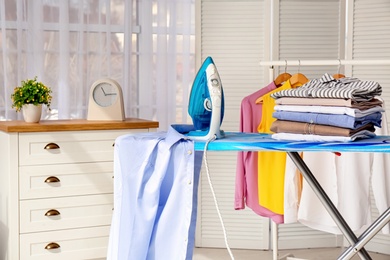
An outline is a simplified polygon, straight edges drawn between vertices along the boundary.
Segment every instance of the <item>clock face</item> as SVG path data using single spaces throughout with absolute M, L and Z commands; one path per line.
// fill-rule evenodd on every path
M 93 92 L 93 98 L 94 100 L 99 106 L 106 107 L 110 106 L 115 103 L 115 102 L 118 97 L 118 91 L 117 87 L 112 84 L 106 82 L 102 82 L 94 87 Z

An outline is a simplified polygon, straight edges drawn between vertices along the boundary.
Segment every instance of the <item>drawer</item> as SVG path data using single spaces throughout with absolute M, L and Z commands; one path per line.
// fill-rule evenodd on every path
M 109 226 L 104 226 L 102 227 L 64 230 L 64 231 L 45 232 L 26 234 L 20 235 L 20 259 L 23 260 L 80 260 L 101 258 L 105 259 L 107 254 L 107 250 L 109 238 Z
M 95 163 L 61 164 L 53 165 L 20 166 L 19 170 L 19 189 L 20 199 L 46 198 L 66 196 L 85 195 L 107 193 L 113 193 L 113 162 L 97 162 Z
M 114 149 L 113 145 L 116 138 L 121 135 L 137 132 L 137 130 L 120 130 L 116 131 L 99 131 L 57 132 L 35 133 L 19 133 L 19 165 L 39 165 L 63 163 L 93 162 L 102 161 L 113 161 L 113 153 Z M 139 133 L 146 130 L 140 129 Z
M 103 195 L 81 196 L 50 199 L 24 200 L 20 202 L 20 233 L 25 233 L 47 231 L 96 226 L 111 225 L 113 205 L 113 194 L 105 194 Z

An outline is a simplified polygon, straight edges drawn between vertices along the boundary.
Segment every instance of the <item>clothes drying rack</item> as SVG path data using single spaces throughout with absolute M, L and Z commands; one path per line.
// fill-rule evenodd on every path
M 298 71 L 299 73 L 300 66 L 339 66 L 346 65 L 390 65 L 390 60 L 383 59 L 381 60 L 346 60 L 337 59 L 333 60 L 282 60 L 264 61 L 260 61 L 259 66 L 269 66 L 269 78 L 271 82 L 274 78 L 274 66 L 284 66 L 286 70 L 288 66 L 299 66 Z M 299 258 L 295 258 L 292 254 L 287 254 L 279 257 L 278 252 L 278 224 L 272 221 L 271 220 L 272 230 L 273 259 L 274 260 L 299 260 Z M 346 238 L 351 244 L 356 242 L 356 236 L 348 231 L 344 230 Z M 346 252 L 347 257 L 350 255 L 352 250 L 357 250 L 355 253 L 359 251 L 355 247 Z M 363 250 L 362 256 L 366 259 L 368 259 L 365 251 Z M 291 159 L 295 162 L 291 155 L 289 154 Z

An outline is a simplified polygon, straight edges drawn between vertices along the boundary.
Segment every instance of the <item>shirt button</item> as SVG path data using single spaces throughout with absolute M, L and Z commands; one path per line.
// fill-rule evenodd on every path
M 188 184 L 191 185 L 192 183 L 191 179 L 190 181 L 189 179 Z
M 188 155 L 191 155 L 192 153 L 191 149 L 190 151 L 189 149 L 187 152 Z

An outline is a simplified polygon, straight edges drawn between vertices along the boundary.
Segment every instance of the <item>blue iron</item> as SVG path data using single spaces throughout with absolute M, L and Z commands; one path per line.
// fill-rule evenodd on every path
M 194 140 L 209 140 L 215 137 L 218 138 L 223 138 L 223 131 L 219 129 L 223 121 L 224 111 L 224 97 L 222 85 L 218 71 L 211 57 L 207 57 L 204 61 L 195 78 L 191 91 L 189 101 L 188 112 L 192 119 L 195 131 L 190 131 L 187 135 Z

